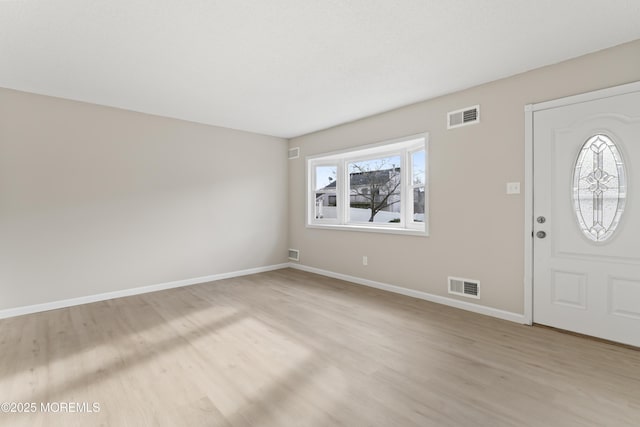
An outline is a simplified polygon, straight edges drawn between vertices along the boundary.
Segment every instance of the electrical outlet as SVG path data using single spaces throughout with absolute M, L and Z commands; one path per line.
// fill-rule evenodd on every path
M 362 261 L 363 265 L 366 266 L 368 265 L 368 258 L 367 256 L 363 256 Z

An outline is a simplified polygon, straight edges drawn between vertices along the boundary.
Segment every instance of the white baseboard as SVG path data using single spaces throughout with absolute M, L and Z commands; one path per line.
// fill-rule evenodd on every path
M 385 283 L 343 274 L 295 263 L 288 263 L 291 268 L 309 272 L 354 283 L 379 289 L 412 297 L 449 306 L 510 321 L 521 324 L 526 324 L 526 320 L 524 315 L 494 308 L 478 304 L 432 294 Z
M 242 276 L 260 273 L 289 267 L 289 263 L 288 263 L 253 268 L 237 271 L 181 280 L 158 284 L 115 291 L 80 297 L 38 304 L 1 310 L 0 311 L 0 319 L 73 306 L 106 300 L 175 288 Z
M 288 267 L 379 289 L 445 305 L 522 324 L 527 323 L 524 315 L 506 311 L 456 299 L 431 294 L 424 292 L 384 283 L 307 266 L 296 263 L 279 264 L 236 271 L 140 287 L 74 298 L 26 306 L 0 310 L 0 319 L 62 308 L 134 295 L 187 286 L 281 269 Z

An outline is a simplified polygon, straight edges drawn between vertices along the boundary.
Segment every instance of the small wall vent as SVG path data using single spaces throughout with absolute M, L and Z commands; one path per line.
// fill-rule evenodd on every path
M 448 277 L 448 293 L 478 299 L 480 298 L 480 282 L 476 280 L 453 277 Z
M 288 249 L 288 259 L 294 261 L 299 261 L 299 250 L 295 249 Z
M 462 109 L 450 112 L 447 115 L 447 129 L 453 129 L 459 127 L 478 123 L 480 122 L 479 105 L 469 107 Z
M 293 147 L 295 148 L 290 148 L 288 151 L 288 159 L 290 160 L 299 158 L 300 150 L 300 148 L 298 147 Z

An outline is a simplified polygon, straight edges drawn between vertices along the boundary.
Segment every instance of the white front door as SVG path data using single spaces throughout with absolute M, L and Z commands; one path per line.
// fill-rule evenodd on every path
M 640 91 L 632 92 L 558 107 L 536 110 L 533 114 L 534 185 L 533 290 L 533 322 L 640 347 Z

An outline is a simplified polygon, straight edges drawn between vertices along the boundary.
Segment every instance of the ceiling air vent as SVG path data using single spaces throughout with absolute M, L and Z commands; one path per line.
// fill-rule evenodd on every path
M 288 160 L 300 158 L 299 157 L 300 151 L 300 148 L 298 147 L 293 147 L 295 148 L 290 148 L 288 151 Z
M 479 114 L 479 105 L 469 107 L 462 109 L 450 112 L 447 115 L 447 129 L 451 129 L 467 125 L 479 123 L 480 119 Z
M 449 284 L 448 293 L 473 298 L 480 299 L 480 282 L 476 280 L 466 279 L 454 277 L 448 277 L 448 286 Z
M 294 261 L 299 261 L 299 250 L 295 249 L 288 249 L 288 259 Z

